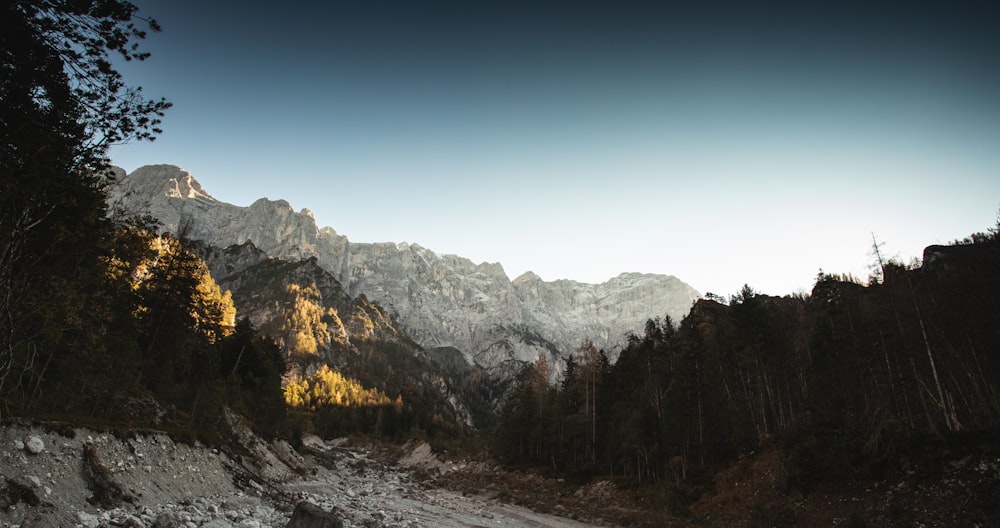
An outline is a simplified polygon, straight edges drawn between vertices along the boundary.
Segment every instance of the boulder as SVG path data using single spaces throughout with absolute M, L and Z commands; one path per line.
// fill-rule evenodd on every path
M 302 436 L 301 441 L 302 445 L 309 448 L 321 450 L 326 450 L 327 446 L 324 440 L 318 436 L 314 434 L 307 434 Z
M 30 436 L 27 440 L 25 444 L 26 448 L 30 454 L 39 454 L 45 450 L 45 445 L 43 440 L 38 436 Z
M 305 502 L 301 502 L 296 505 L 291 518 L 285 528 L 343 528 L 343 521 L 336 515 L 310 503 Z
M 86 528 L 97 528 L 100 524 L 100 519 L 98 515 L 87 512 L 81 511 L 77 513 L 77 517 L 80 524 L 81 525 Z

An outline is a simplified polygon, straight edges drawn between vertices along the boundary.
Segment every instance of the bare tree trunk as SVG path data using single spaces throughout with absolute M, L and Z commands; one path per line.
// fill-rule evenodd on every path
M 26 409 L 30 407 L 38 394 L 45 375 L 55 355 L 56 355 L 54 349 L 49 354 L 43 366 L 37 375 L 33 389 L 31 394 L 25 403 L 25 407 Z M 53 346 L 54 348 L 62 338 L 62 332 L 60 332 L 59 338 Z
M 954 432 L 961 430 L 961 424 L 958 419 L 953 406 L 948 403 L 953 401 L 950 394 L 946 397 L 941 384 L 936 364 L 919 306 L 913 288 L 912 284 L 908 276 L 907 281 L 926 351 L 938 397 L 937 402 L 945 419 L 946 424 L 950 430 Z
M 920 386 L 920 390 L 917 391 L 924 414 L 928 424 L 933 433 L 940 436 L 939 432 L 931 414 L 924 395 L 927 388 L 920 377 L 913 358 L 911 355 L 910 359 L 911 367 L 913 371 L 915 379 Z
M 702 391 L 699 383 L 696 394 L 697 398 L 698 425 L 699 443 L 699 461 L 703 467 L 705 463 L 704 458 L 705 453 L 704 432 L 704 420 L 702 396 Z
M 893 373 L 888 351 L 885 344 L 883 329 L 879 328 L 879 342 L 883 352 L 883 356 L 886 368 L 886 375 L 888 382 L 889 395 L 893 413 L 897 413 L 896 409 L 897 401 L 894 382 L 893 384 Z
M 592 392 L 593 396 L 593 403 L 591 406 L 591 434 L 592 458 L 591 463 L 596 464 L 596 373 Z
M 969 348 L 975 362 L 980 381 L 983 387 L 983 391 L 989 404 L 991 415 L 995 415 L 1000 412 L 1000 400 L 998 400 L 996 391 L 994 385 L 987 380 L 971 337 L 967 335 L 967 339 L 969 344 Z

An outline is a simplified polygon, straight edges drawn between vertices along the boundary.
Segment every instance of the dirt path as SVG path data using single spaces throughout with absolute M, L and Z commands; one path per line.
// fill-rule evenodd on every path
M 284 489 L 300 498 L 335 512 L 354 526 L 391 526 L 459 528 L 482 527 L 545 528 L 582 528 L 594 526 L 566 518 L 538 513 L 487 497 L 468 495 L 425 485 L 414 477 L 404 464 L 396 468 L 373 460 L 365 451 L 338 450 L 333 458 L 328 453 L 321 460 L 307 456 L 306 461 L 317 469 L 315 475 L 285 484 Z M 423 448 L 419 446 L 415 450 L 424 466 L 435 463 L 421 453 Z M 414 463 L 416 459 L 410 458 L 409 463 Z

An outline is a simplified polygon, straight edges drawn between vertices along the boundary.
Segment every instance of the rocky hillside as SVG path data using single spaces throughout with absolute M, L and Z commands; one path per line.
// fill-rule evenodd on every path
M 288 320 L 294 311 L 305 302 L 316 303 L 322 314 L 329 340 L 340 348 L 351 345 L 351 340 L 372 340 L 397 341 L 407 339 L 380 307 L 369 302 L 363 296 L 354 298 L 348 295 L 337 280 L 318 265 L 315 258 L 294 261 L 270 258 L 250 242 L 222 249 L 210 246 L 196 245 L 195 250 L 206 262 L 220 287 L 232 292 L 235 304 L 241 309 L 241 315 L 249 318 L 256 328 L 278 340 L 280 345 L 288 346 L 288 333 L 295 329 L 287 327 Z M 330 352 L 330 346 L 322 346 L 318 352 Z M 323 357 L 327 362 L 334 358 Z
M 598 285 L 563 280 L 546 282 L 530 272 L 512 281 L 498 263 L 475 263 L 456 255 L 440 255 L 416 244 L 356 243 L 328 227 L 319 228 L 308 208 L 297 212 L 284 200 L 260 199 L 248 207 L 239 207 L 216 200 L 188 173 L 173 165 L 154 165 L 140 168 L 127 176 L 120 170 L 118 186 L 112 193 L 112 201 L 132 212 L 148 212 L 161 221 L 166 229 L 221 249 L 250 242 L 268 256 L 293 261 L 314 258 L 317 265 L 331 274 L 351 298 L 363 295 L 389 310 L 410 337 L 425 348 L 452 347 L 461 351 L 468 361 L 484 368 L 492 377 L 506 378 L 543 353 L 553 360 L 574 352 L 586 336 L 613 354 L 627 333 L 640 331 L 649 317 L 668 315 L 679 321 L 701 295 L 674 276 L 625 274 Z M 557 373 L 562 361 L 552 361 Z
M 481 411 L 474 417 L 466 402 L 478 410 L 490 407 L 477 393 L 453 388 L 458 385 L 430 354 L 411 340 L 379 305 L 370 301 L 363 295 L 353 298 L 346 293 L 337 279 L 319 266 L 315 257 L 294 261 L 270 258 L 250 242 L 221 249 L 194 242 L 194 249 L 209 266 L 220 287 L 230 291 L 241 317 L 247 317 L 255 328 L 274 339 L 284 352 L 291 377 L 306 376 L 327 365 L 363 383 L 391 394 L 406 394 L 406 400 L 429 416 L 442 415 L 452 422 L 472 426 L 488 417 Z M 379 368 L 391 364 L 393 368 Z

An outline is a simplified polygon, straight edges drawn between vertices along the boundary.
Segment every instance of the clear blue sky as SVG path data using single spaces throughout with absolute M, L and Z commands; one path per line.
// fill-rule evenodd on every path
M 1000 13 L 988 3 L 942 2 L 936 7 L 829 3 L 828 8 L 703 2 L 684 8 L 625 2 L 248 2 L 234 3 L 139 0 L 140 12 L 158 19 L 164 30 L 145 41 L 152 58 L 124 69 L 128 80 L 174 102 L 156 142 L 115 147 L 112 161 L 130 171 L 146 164 L 169 163 L 185 167 L 219 200 L 246 206 L 259 197 L 282 198 L 356 242 L 409 242 L 478 261 L 500 262 L 511 278 L 531 269 L 544 278 L 600 282 L 625 271 L 673 274 L 703 292 L 732 295 L 744 282 L 765 293 L 780 295 L 809 289 L 818 270 L 866 275 L 872 231 L 904 260 L 920 255 L 924 246 L 960 238 L 994 225 L 1000 201 Z

